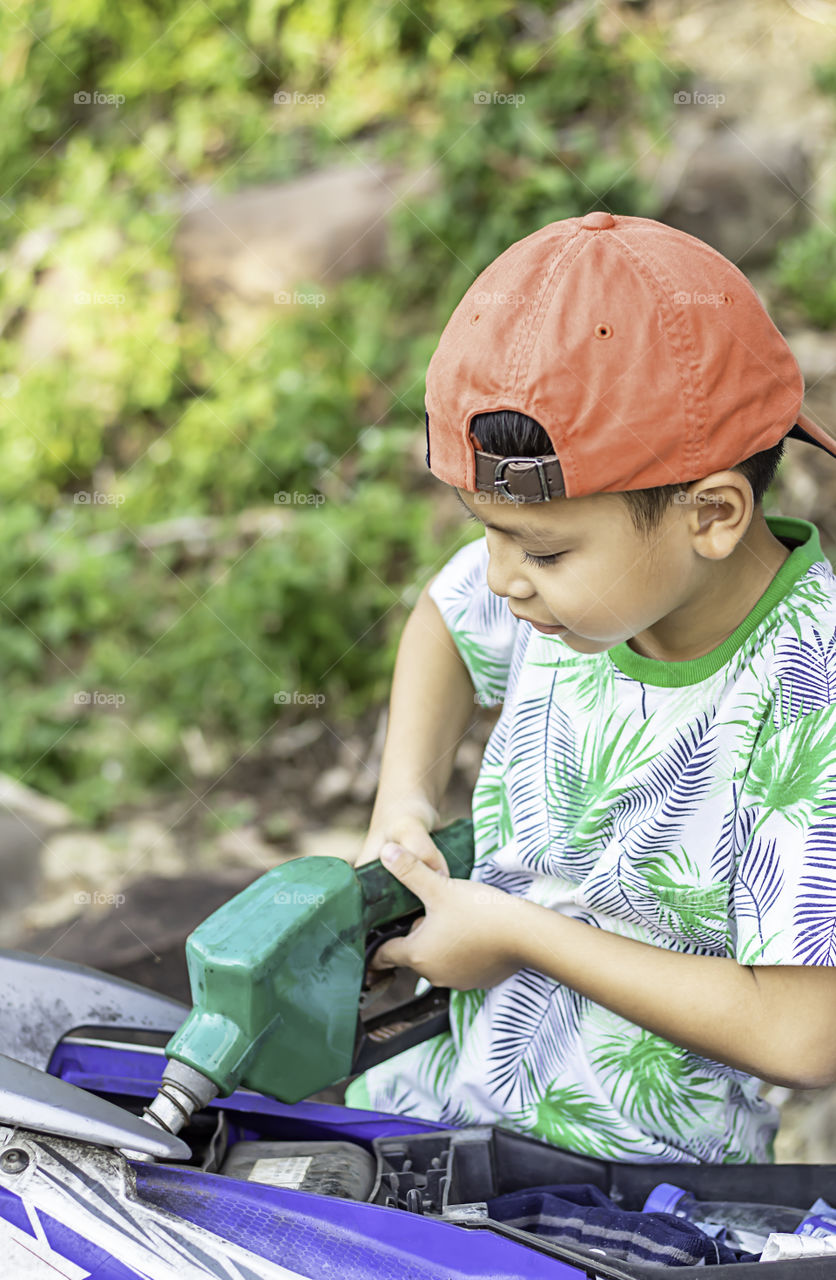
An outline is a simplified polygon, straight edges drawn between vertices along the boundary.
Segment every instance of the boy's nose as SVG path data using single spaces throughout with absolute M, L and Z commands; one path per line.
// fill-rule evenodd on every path
M 486 538 L 489 560 L 486 576 L 487 584 L 496 595 L 515 598 L 519 600 L 528 600 L 536 593 L 528 577 L 522 551 L 517 542 L 503 531 L 492 529 L 486 529 Z
M 516 551 L 516 563 L 510 565 L 506 562 L 502 563 L 491 554 L 486 576 L 487 584 L 492 592 L 501 597 L 509 597 L 520 601 L 529 600 L 535 593 L 533 588 L 525 576 L 519 563 L 519 551 Z

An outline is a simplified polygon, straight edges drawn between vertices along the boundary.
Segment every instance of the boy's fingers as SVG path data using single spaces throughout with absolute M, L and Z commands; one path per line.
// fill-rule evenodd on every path
M 422 862 L 432 870 L 445 877 L 449 878 L 450 874 L 445 858 L 438 847 L 427 833 L 422 838 L 407 842 L 410 848 Z
M 449 869 L 443 855 L 429 833 L 426 824 L 419 819 L 407 816 L 390 825 L 383 835 L 369 836 L 360 854 L 352 864 L 357 867 L 378 859 L 383 843 L 394 842 L 410 850 L 429 867 L 443 876 L 449 876 Z
M 388 842 L 397 844 L 413 853 L 428 867 L 442 875 L 449 876 L 449 870 L 442 854 L 426 827 L 420 820 L 408 817 L 390 830 Z
M 409 889 L 427 906 L 432 903 L 444 878 L 437 872 L 433 870 L 420 858 L 413 853 L 396 844 L 390 842 L 384 845 L 380 854 L 380 861 L 395 877 Z
M 373 954 L 368 967 L 372 970 L 385 969 L 407 965 L 406 953 L 408 949 L 408 936 L 392 939 L 380 946 Z

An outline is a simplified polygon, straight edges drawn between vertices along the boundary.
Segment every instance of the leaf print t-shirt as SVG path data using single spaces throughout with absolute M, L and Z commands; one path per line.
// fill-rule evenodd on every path
M 741 965 L 836 965 L 836 575 L 822 551 L 817 528 L 806 520 L 774 515 L 766 524 L 791 552 L 750 614 L 722 644 L 697 659 L 667 663 L 638 654 L 625 642 L 588 656 L 520 621 L 487 585 L 488 552 L 484 536 L 455 552 L 430 588 L 483 703 L 503 707 L 486 747 L 472 802 L 476 858 L 472 878 L 608 931 L 676 951 L 734 957 Z M 372 1068 L 349 1086 L 346 1103 L 458 1125 L 497 1123 L 579 1152 L 622 1160 L 739 1162 L 771 1160 L 778 1112 L 759 1095 L 760 1082 L 747 1074 L 675 1046 L 532 969 L 523 969 L 492 989 L 451 993 L 451 1030 Z

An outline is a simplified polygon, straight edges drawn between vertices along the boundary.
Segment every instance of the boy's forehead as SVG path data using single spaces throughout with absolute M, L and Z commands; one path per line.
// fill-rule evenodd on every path
M 542 502 L 524 503 L 502 495 L 484 492 L 472 492 L 457 488 L 455 492 L 461 504 L 487 527 L 503 532 L 513 537 L 570 534 L 579 531 L 580 525 L 581 507 L 589 508 L 589 499 L 568 499 L 561 497 Z

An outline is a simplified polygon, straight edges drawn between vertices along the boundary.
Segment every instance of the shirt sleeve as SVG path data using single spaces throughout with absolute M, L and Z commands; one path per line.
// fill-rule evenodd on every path
M 438 607 L 472 679 L 478 700 L 483 706 L 496 706 L 504 700 L 514 647 L 521 625 L 510 610 L 506 600 L 492 592 L 487 584 L 488 553 L 486 540 L 483 536 L 466 545 L 453 555 L 429 587 L 429 594 Z
M 733 937 L 735 958 L 744 965 L 836 965 L 836 704 L 829 704 L 800 716 L 759 743 L 753 753 L 739 799 L 735 828 L 735 874 L 733 886 Z

